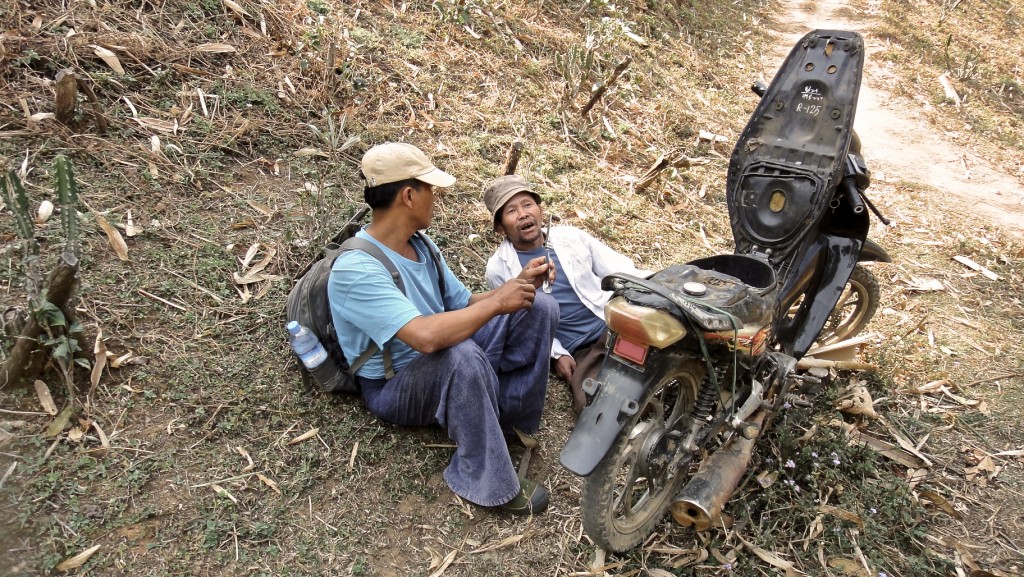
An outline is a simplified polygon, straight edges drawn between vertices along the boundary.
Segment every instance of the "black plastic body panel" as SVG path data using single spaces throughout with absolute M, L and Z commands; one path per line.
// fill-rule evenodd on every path
M 729 164 L 727 199 L 737 253 L 769 252 L 773 262 L 786 262 L 795 256 L 804 237 L 818 233 L 816 225 L 831 203 L 835 186 L 840 178 L 853 135 L 853 126 L 864 61 L 863 39 L 856 32 L 817 30 L 804 36 L 786 58 L 738 140 Z
M 560 463 L 568 470 L 580 476 L 589 476 L 615 442 L 626 420 L 631 416 L 630 406 L 634 412 L 647 387 L 653 384 L 648 380 L 655 379 L 666 369 L 662 361 L 666 358 L 674 360 L 672 356 L 655 353 L 649 358 L 647 367 L 642 371 L 616 360 L 608 355 L 597 378 L 598 387 L 594 395 L 580 415 L 570 436 L 560 454 Z

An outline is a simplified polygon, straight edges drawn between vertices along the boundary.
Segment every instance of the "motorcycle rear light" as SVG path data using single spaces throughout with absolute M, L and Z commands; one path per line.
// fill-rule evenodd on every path
M 648 307 L 633 305 L 620 296 L 612 299 L 605 307 L 605 315 L 607 324 L 610 330 L 637 344 L 663 348 L 677 342 L 686 335 L 686 330 L 678 319 L 663 311 Z
M 620 335 L 615 339 L 613 350 L 613 354 L 620 356 L 639 365 L 643 365 L 646 358 L 648 347 L 644 345 L 631 341 Z

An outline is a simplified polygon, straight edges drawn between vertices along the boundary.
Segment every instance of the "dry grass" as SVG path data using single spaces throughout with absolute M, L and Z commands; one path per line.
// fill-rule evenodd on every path
M 0 442 L 2 499 L 8 574 L 44 574 L 78 552 L 102 545 L 85 567 L 93 574 L 432 574 L 446 564 L 445 575 L 586 573 L 602 563 L 579 526 L 579 481 L 557 465 L 557 452 L 570 430 L 568 397 L 553 380 L 533 473 L 553 489 L 552 509 L 528 521 L 503 517 L 456 501 L 439 477 L 452 451 L 441 431 L 394 429 L 377 421 L 354 399 L 302 390 L 279 327 L 288 281 L 361 200 L 354 167 L 364 148 L 387 139 L 413 141 L 461 180 L 440 202 L 431 234 L 468 285 L 483 288 L 483 261 L 497 245 L 479 197 L 484 182 L 499 174 L 508 146 L 518 138 L 527 144 L 519 172 L 538 184 L 551 212 L 589 230 L 651 268 L 732 248 L 723 190 L 729 147 L 697 138 L 701 130 L 735 139 L 754 103 L 749 74 L 768 40 L 750 32 L 763 22 L 757 2 L 642 3 L 467 1 L 284 3 L 199 0 L 134 5 L 15 3 L 7 7 L 0 59 L 0 152 L 12 167 L 25 163 L 32 200 L 52 199 L 50 163 L 59 151 L 72 157 L 81 182 L 85 239 L 79 312 L 90 339 L 102 329 L 107 349 L 118 355 L 132 351 L 137 363 L 109 370 L 79 415 L 102 426 L 113 448 L 100 456 L 94 428 L 78 440 L 41 438 L 48 416 L 0 413 L 17 438 Z M 910 523 L 891 516 L 861 535 L 872 567 L 896 575 L 937 574 L 956 563 L 1005 569 L 1020 565 L 1020 458 L 993 457 L 1000 471 L 967 478 L 977 454 L 1022 448 L 1016 406 L 1020 401 L 1022 244 L 983 223 L 950 222 L 951 209 L 912 183 L 878 183 L 873 197 L 897 224 L 874 235 L 898 260 L 878 268 L 887 307 L 872 327 L 885 338 L 868 355 L 882 366 L 873 388 L 880 408 L 936 465 L 892 504 L 921 515 Z M 788 558 L 810 574 L 822 574 L 824 555 L 800 548 L 815 512 L 749 481 L 735 502 L 736 530 L 698 536 L 666 522 L 642 548 L 603 560 L 612 574 L 723 573 L 726 562 L 743 576 L 772 572 L 739 538 Z M 72 128 L 30 116 L 53 110 L 53 76 L 69 66 L 92 88 L 108 129 L 97 134 L 98 114 L 83 100 Z M 598 82 L 628 55 L 633 63 L 586 118 L 579 116 L 587 94 L 566 100 L 566 86 Z M 143 232 L 128 239 L 130 262 L 121 264 L 93 224 L 97 213 L 124 227 L 128 210 Z M 9 304 L 22 305 L 24 288 L 8 210 L 0 219 L 8 270 L 2 280 Z M 707 164 L 666 173 L 639 193 L 631 184 L 661 156 L 706 159 Z M 3 390 L 0 397 L 5 411 L 39 411 L 34 392 Z M 836 522 L 827 555 L 854 557 L 849 526 Z M 906 485 L 906 470 L 863 456 L 881 482 Z M 758 455 L 757 473 L 793 447 L 778 436 Z M 265 258 L 264 280 L 242 286 L 232 279 Z M 950 259 L 969 257 L 1002 277 L 994 283 Z M 895 549 L 874 543 L 910 527 L 922 532 Z M 564 68 L 565 57 L 588 49 L 594 48 L 590 68 Z M 38 228 L 46 257 L 61 241 L 53 224 Z M 925 488 L 951 501 L 957 520 L 920 496 Z M 125 76 L 96 54 L 96 45 L 114 52 Z M 941 281 L 943 290 L 923 293 L 913 287 L 925 278 Z M 841 480 L 855 497 L 861 468 Z M 985 399 L 987 414 L 953 399 Z M 912 392 L 945 378 L 948 391 Z M 892 434 L 876 422 L 868 430 L 892 441 Z M 319 433 L 296 445 L 287 442 L 315 428 Z

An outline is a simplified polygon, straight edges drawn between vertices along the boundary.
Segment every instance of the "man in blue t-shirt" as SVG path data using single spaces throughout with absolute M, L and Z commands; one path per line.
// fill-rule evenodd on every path
M 538 258 L 549 256 L 552 262 L 550 289 L 560 308 L 560 320 L 551 351 L 554 371 L 569 384 L 573 395 L 573 409 L 578 417 L 586 402 L 582 387 L 584 379 L 596 375 L 606 354 L 604 308 L 612 293 L 601 289 L 602 278 L 613 272 L 623 272 L 644 277 L 651 276 L 651 271 L 638 270 L 631 259 L 615 251 L 583 230 L 570 226 L 560 226 L 545 230 L 541 198 L 521 176 L 509 175 L 494 180 L 485 189 L 484 202 L 493 219 L 495 230 L 504 234 L 505 239 L 487 263 L 486 274 L 489 285 L 493 288 L 517 276 Z
M 416 232 L 430 226 L 434 211 L 435 187 L 448 188 L 456 178 L 436 168 L 422 151 L 408 143 L 387 143 L 370 148 L 361 159 L 361 175 L 365 180 L 364 199 L 372 210 L 371 223 L 355 235 L 377 244 L 397 267 L 406 291 L 400 291 L 384 265 L 363 251 L 344 252 L 334 263 L 327 288 L 333 319 L 341 347 L 351 365 L 374 342 L 380 349 L 355 374 L 368 409 L 386 422 L 408 426 L 441 425 L 458 447 L 443 475 L 451 490 L 470 502 L 519 514 L 541 513 L 548 504 L 548 490 L 537 483 L 517 476 L 505 441 L 518 430 L 530 434 L 538 429 L 545 398 L 550 347 L 558 321 L 558 307 L 551 297 L 536 290 L 548 268 L 542 257 L 527 262 L 519 275 L 491 291 L 473 295 L 443 262 L 437 268 L 430 253 L 437 250 L 432 241 Z M 439 268 L 445 282 L 439 284 Z

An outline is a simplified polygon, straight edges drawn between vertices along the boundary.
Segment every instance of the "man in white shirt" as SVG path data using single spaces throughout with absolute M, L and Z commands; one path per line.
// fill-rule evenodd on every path
M 611 296 L 610 292 L 601 290 L 601 278 L 613 272 L 623 272 L 647 278 L 652 271 L 638 270 L 630 258 L 615 251 L 583 230 L 570 226 L 559 226 L 544 231 L 545 218 L 541 205 L 541 198 L 521 176 L 511 175 L 495 179 L 485 189 L 484 202 L 493 219 L 495 230 L 504 233 L 505 239 L 487 262 L 486 277 L 491 288 L 497 287 L 519 274 L 525 264 L 538 257 L 549 256 L 554 264 L 550 281 L 551 293 L 559 305 L 560 319 L 551 351 L 555 373 L 568 382 L 572 391 L 574 412 L 578 416 L 587 402 L 581 386 L 585 379 L 596 375 L 606 353 L 604 308 Z

